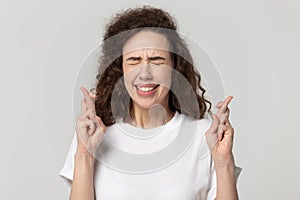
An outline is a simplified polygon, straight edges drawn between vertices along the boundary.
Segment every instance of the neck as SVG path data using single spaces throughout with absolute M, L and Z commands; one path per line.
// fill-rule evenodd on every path
M 164 125 L 166 123 L 171 120 L 175 113 L 170 110 L 167 103 L 161 104 L 163 105 L 157 104 L 148 109 L 143 108 L 133 102 L 133 105 L 130 113 L 131 117 L 128 117 L 126 121 L 131 124 L 137 127 L 146 128 L 153 128 Z

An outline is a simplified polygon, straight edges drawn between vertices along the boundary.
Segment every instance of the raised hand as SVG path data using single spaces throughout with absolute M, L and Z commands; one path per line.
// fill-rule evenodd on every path
M 103 139 L 105 133 L 106 127 L 102 121 L 101 118 L 96 115 L 95 106 L 94 102 L 95 96 L 93 93 L 87 91 L 87 89 L 83 87 L 80 88 L 84 96 L 84 97 L 81 101 L 81 116 L 76 120 L 77 146 L 77 152 L 81 153 L 94 155 L 96 149 Z
M 206 132 L 206 138 L 209 146 L 211 150 L 212 158 L 214 159 L 215 165 L 216 166 L 221 166 L 225 164 L 229 161 L 231 162 L 233 158 L 232 153 L 233 140 L 234 130 L 229 121 L 229 117 L 230 111 L 228 107 L 228 105 L 231 101 L 233 97 L 232 96 L 228 96 L 224 101 L 220 102 L 216 105 L 216 108 L 218 108 L 217 114 L 213 114 L 213 121 L 210 127 Z

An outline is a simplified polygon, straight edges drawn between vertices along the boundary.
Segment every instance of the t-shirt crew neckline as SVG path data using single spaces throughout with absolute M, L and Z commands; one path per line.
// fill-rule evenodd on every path
M 165 124 L 158 127 L 148 129 L 140 128 L 142 127 L 137 127 L 128 123 L 123 122 L 123 118 L 120 118 L 116 123 L 121 132 L 128 136 L 138 139 L 149 139 L 154 137 L 160 134 L 164 129 L 168 129 L 170 127 L 174 126 L 177 121 L 183 116 L 179 115 L 178 111 L 175 111 L 175 113 L 173 117 Z

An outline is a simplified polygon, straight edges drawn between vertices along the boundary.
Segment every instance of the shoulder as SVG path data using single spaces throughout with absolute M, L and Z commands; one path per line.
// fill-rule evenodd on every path
M 209 128 L 212 122 L 209 118 L 206 117 L 201 119 L 196 119 L 192 117 L 185 115 L 184 114 L 185 121 L 187 121 L 191 123 L 196 124 L 197 128 L 197 131 L 204 132 Z
M 203 119 L 199 119 L 197 120 L 198 126 L 199 129 L 205 131 L 209 128 L 212 122 L 210 119 L 206 118 L 201 118 Z
M 193 124 L 188 125 L 191 127 L 193 126 L 193 129 L 188 129 L 191 130 L 193 132 L 194 136 L 194 140 L 193 145 L 197 154 L 198 159 L 202 161 L 203 162 L 207 162 L 207 166 L 209 166 L 211 165 L 210 160 L 211 162 L 210 156 L 210 152 L 207 143 L 205 133 L 209 128 L 210 127 L 212 122 L 209 118 L 195 119 L 191 117 L 187 116 L 185 116 L 185 121 L 187 121 Z

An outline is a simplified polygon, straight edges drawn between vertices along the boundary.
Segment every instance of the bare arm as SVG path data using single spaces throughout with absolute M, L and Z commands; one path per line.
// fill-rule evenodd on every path
M 229 95 L 223 102 L 219 102 L 216 106 L 218 109 L 217 115 L 213 114 L 213 121 L 211 127 L 207 130 L 206 134 L 206 138 L 210 147 L 216 173 L 217 185 L 217 200 L 238 200 L 238 195 L 235 178 L 234 171 L 234 161 L 232 151 L 234 130 L 229 121 L 229 115 L 230 111 L 228 105 L 233 98 Z
M 95 199 L 94 192 L 94 184 L 93 180 L 94 168 L 94 160 L 93 156 L 90 155 L 77 152 L 75 155 L 75 161 L 74 174 L 72 184 L 71 192 L 70 196 L 70 200 L 93 200 Z
M 216 169 L 217 183 L 217 196 L 216 200 L 239 200 L 238 195 L 234 173 L 234 163 L 233 159 L 229 159 L 227 160 L 229 161 L 222 166 L 214 168 Z
M 94 154 L 97 148 L 101 142 L 103 138 L 106 128 L 100 117 L 96 116 L 95 106 L 92 98 L 89 93 L 86 89 L 82 87 L 81 89 L 83 93 L 85 98 L 81 102 L 82 115 L 76 120 L 77 146 L 77 150 L 74 159 L 75 161 L 73 178 L 70 196 L 70 200 L 95 200 L 94 183 Z

